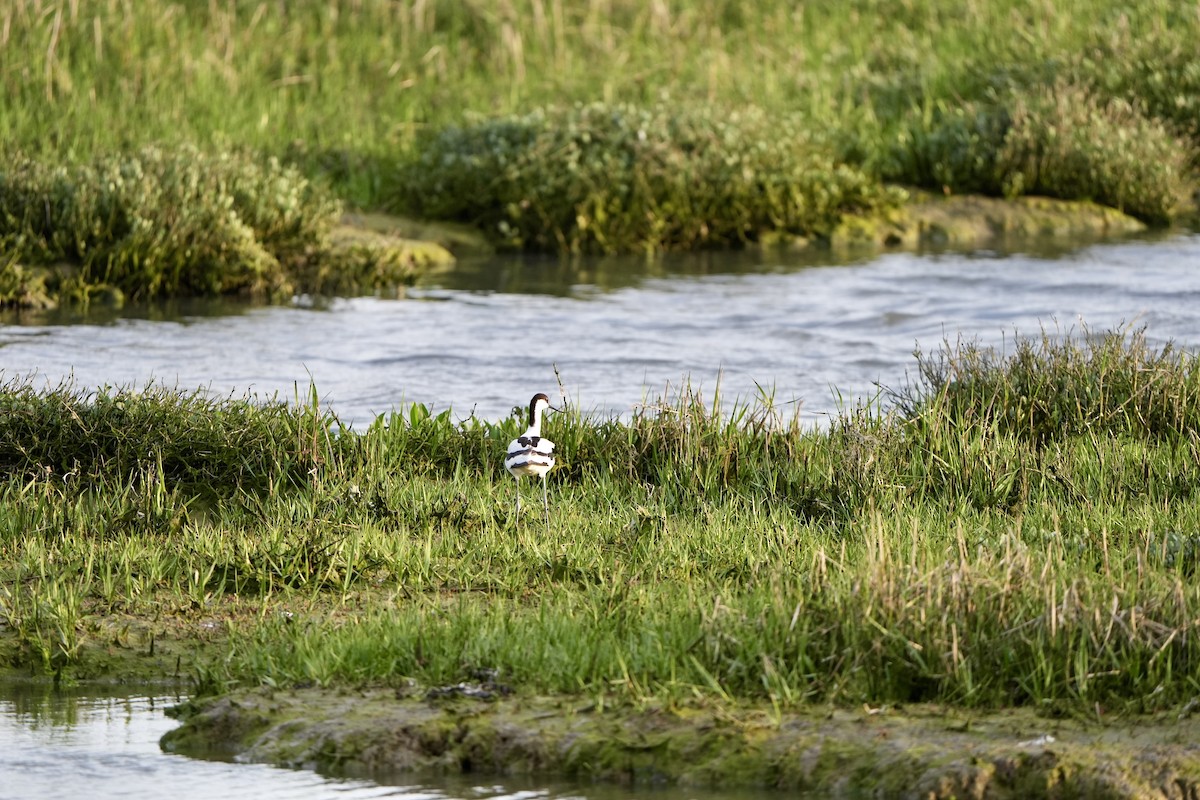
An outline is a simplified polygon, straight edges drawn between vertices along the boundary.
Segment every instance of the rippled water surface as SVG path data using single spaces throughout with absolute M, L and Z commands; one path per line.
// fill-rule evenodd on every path
M 317 793 L 316 788 L 336 789 L 339 797 L 415 796 L 367 784 L 348 782 L 333 784 L 312 773 L 280 770 L 254 765 L 230 765 L 162 754 L 157 739 L 176 724 L 162 713 L 179 698 L 134 696 L 85 696 L 42 690 L 0 686 L 0 799 L 165 797 L 170 792 L 181 798 L 225 798 L 252 797 L 265 786 L 275 786 L 270 798 L 334 796 L 333 792 Z
M 800 401 L 805 418 L 819 420 L 848 399 L 872 397 L 878 384 L 898 389 L 915 366 L 914 346 L 929 350 L 960 336 L 999 346 L 1017 334 L 1144 325 L 1152 341 L 1171 339 L 1190 347 L 1200 342 L 1200 236 L 1181 236 L 1164 240 L 1098 244 L 1058 254 L 889 254 L 852 264 L 757 253 L 693 256 L 652 263 L 632 259 L 563 264 L 553 258 L 476 261 L 428 280 L 402 299 L 357 298 L 271 309 L 209 303 L 73 320 L 51 317 L 12 319 L 0 328 L 0 369 L 55 382 L 73 374 L 78 386 L 165 384 L 190 389 L 203 386 L 217 393 L 305 396 L 311 379 L 326 405 L 355 426 L 412 401 L 498 419 L 537 391 L 555 392 L 556 370 L 568 394 L 586 410 L 621 414 L 689 378 L 709 395 L 720 379 L 723 396 L 749 399 L 765 388 L 780 402 Z

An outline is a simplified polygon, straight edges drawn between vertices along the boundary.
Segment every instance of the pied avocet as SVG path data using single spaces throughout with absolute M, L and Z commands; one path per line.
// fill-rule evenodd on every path
M 529 426 L 524 433 L 509 444 L 503 465 L 517 481 L 516 509 L 519 526 L 520 508 L 520 480 L 522 476 L 533 476 L 542 478 L 544 506 L 547 526 L 549 528 L 548 494 L 546 483 L 546 475 L 553 467 L 556 461 L 552 453 L 555 446 L 553 442 L 541 435 L 541 425 L 543 412 L 548 409 L 552 409 L 547 394 L 539 393 L 533 396 L 529 404 Z

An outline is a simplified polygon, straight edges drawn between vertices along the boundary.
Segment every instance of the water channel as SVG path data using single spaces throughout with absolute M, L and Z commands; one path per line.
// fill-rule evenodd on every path
M 1090 244 L 1052 251 L 888 254 L 855 260 L 759 253 L 712 254 L 660 260 L 600 260 L 566 264 L 554 259 L 479 260 L 427 279 L 401 299 L 354 298 L 263 308 L 225 302 L 69 314 L 9 315 L 0 322 L 0 379 L 56 383 L 70 379 L 80 388 L 158 383 L 220 394 L 305 397 L 312 381 L 325 405 L 355 427 L 413 401 L 494 419 L 523 404 L 533 391 L 556 392 L 557 376 L 573 402 L 599 415 L 622 414 L 688 379 L 710 395 L 718 382 L 726 399 L 772 393 L 777 403 L 800 403 L 803 418 L 817 425 L 844 405 L 875 395 L 878 386 L 901 387 L 915 367 L 914 347 L 929 351 L 960 338 L 1004 347 L 1016 335 L 1144 327 L 1151 342 L 1200 348 L 1200 235 Z M 61 797 L 159 797 L 167 790 L 182 797 L 337 798 L 602 798 L 631 796 L 617 789 L 462 782 L 413 785 L 400 776 L 369 781 L 246 765 L 196 761 L 162 753 L 156 742 L 174 723 L 162 712 L 176 697 L 58 692 L 44 686 L 0 686 L 0 800 Z M 706 797 L 698 792 L 642 793 L 663 800 Z
M 765 390 L 780 404 L 799 403 L 803 418 L 818 423 L 843 405 L 876 395 L 878 384 L 897 389 L 916 366 L 914 346 L 928 351 L 961 337 L 999 346 L 1014 335 L 1145 326 L 1150 340 L 1199 344 L 1200 236 L 1180 236 L 1162 240 L 1099 244 L 1062 252 L 892 253 L 848 263 L 824 255 L 704 254 L 648 263 L 634 257 L 564 265 L 556 259 L 480 260 L 429 278 L 403 299 L 353 298 L 283 307 L 260 307 L 214 302 L 93 313 L 82 318 L 59 314 L 7 319 L 0 327 L 0 380 L 19 374 L 54 384 L 70 376 L 79 387 L 161 384 L 239 396 L 307 398 L 312 382 L 325 405 L 355 427 L 414 401 L 492 419 L 504 417 L 538 391 L 558 394 L 557 377 L 573 403 L 600 415 L 621 414 L 687 380 L 710 396 L 719 383 L 723 397 L 749 400 Z

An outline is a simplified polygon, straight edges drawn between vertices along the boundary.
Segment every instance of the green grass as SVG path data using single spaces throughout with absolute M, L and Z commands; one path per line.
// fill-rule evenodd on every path
M 390 234 L 341 226 L 343 206 L 327 188 L 274 158 L 239 152 L 204 153 L 189 145 L 170 150 L 147 146 L 127 154 L 100 157 L 83 164 L 54 165 L 20 154 L 10 157 L 0 180 L 0 306 L 40 307 L 71 303 L 85 307 L 95 300 L 117 308 L 127 299 L 153 301 L 182 296 L 236 296 L 289 301 L 297 293 L 388 291 L 408 283 L 427 263 L 449 255 L 434 245 L 412 243 Z
M 1154 225 L 1167 225 L 1177 218 L 1195 191 L 1195 144 L 1180 137 L 1172 121 L 1145 116 L 1139 103 L 1098 93 L 1093 87 L 1060 79 L 1050 84 L 1013 88 L 982 99 L 956 103 L 941 102 L 905 114 L 896 128 L 892 145 L 870 156 L 885 179 L 946 190 L 1012 197 L 1031 195 L 1088 200 L 1120 210 Z
M 76 486 L 90 491 L 110 484 L 113 479 L 135 486 L 168 487 L 185 495 L 219 497 L 242 491 L 260 492 L 304 482 L 323 459 L 323 442 L 331 436 L 329 419 L 318 410 L 276 403 L 256 404 L 247 399 L 212 399 L 199 393 L 186 395 L 151 385 L 143 390 L 101 388 L 91 393 L 65 383 L 48 390 L 33 389 L 28 379 L 16 378 L 0 387 L 0 469 L 13 481 L 46 481 L 64 491 Z
M 248 294 L 266 296 L 291 293 L 295 269 L 319 252 L 329 250 L 329 235 L 341 212 L 340 203 L 314 187 L 293 169 L 243 156 L 209 156 L 190 148 L 169 152 L 150 147 L 126 156 L 106 158 L 74 167 L 53 167 L 32 159 L 15 157 L 0 175 L 0 247 L 27 263 L 48 266 L 42 286 L 54 294 L 78 295 L 82 301 L 101 291 L 143 300 L 182 295 Z
M 749 11 L 737 3 L 530 0 L 399 4 L 381 1 L 311 0 L 286 6 L 254 0 L 195 5 L 158 0 L 82 4 L 21 0 L 0 11 L 1 82 L 6 104 L 0 122 L 3 147 L 52 165 L 116 157 L 149 145 L 214 153 L 247 150 L 292 164 L 354 208 L 389 207 L 479 222 L 502 245 L 549 249 L 637 250 L 737 243 L 777 230 L 819 238 L 847 210 L 873 210 L 891 182 L 954 192 L 1033 193 L 1111 204 L 1155 225 L 1174 222 L 1195 205 L 1200 67 L 1192 44 L 1200 35 L 1200 20 L 1184 0 L 1157 0 L 1132 6 L 1112 0 L 959 2 L 917 0 L 898 7 L 869 0 L 815 6 L 768 0 Z M 586 139 L 597 114 L 586 109 L 616 110 L 649 120 L 647 152 L 631 152 L 625 137 Z M 602 185 L 612 167 L 646 173 L 644 187 Z M 683 193 L 683 175 L 698 183 Z
M 245 684 L 445 685 L 491 669 L 518 691 L 590 695 L 604 702 L 688 702 L 698 697 L 795 704 L 916 702 L 1146 711 L 1183 706 L 1197 696 L 1200 536 L 1197 362 L 1188 354 L 1150 348 L 1136 331 L 1020 341 L 1007 356 L 962 345 L 919 356 L 919 379 L 894 391 L 892 407 L 850 410 L 826 431 L 804 430 L 765 399 L 721 408 L 687 391 L 625 422 L 588 419 L 572 411 L 550 417 L 546 433 L 558 442 L 563 462 L 550 474 L 552 523 L 547 531 L 535 502 L 518 526 L 512 515 L 514 484 L 498 461 L 521 420 L 455 422 L 418 406 L 349 433 L 322 411 L 162 394 L 5 391 L 0 440 L 7 478 L 0 493 L 0 618 L 7 661 L 68 676 L 86 674 L 132 635 L 112 622 L 120 619 L 223 629 L 216 651 L 185 666 L 203 693 Z

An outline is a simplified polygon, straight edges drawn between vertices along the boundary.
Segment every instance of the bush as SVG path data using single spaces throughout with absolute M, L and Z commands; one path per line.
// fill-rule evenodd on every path
M 974 101 L 955 107 L 939 106 L 934 113 L 911 116 L 901 124 L 890 159 L 889 178 L 923 186 L 1012 197 L 1033 194 L 1072 200 L 1087 200 L 1118 209 L 1151 224 L 1169 224 L 1188 197 L 1193 149 L 1160 121 L 1146 117 L 1133 105 L 1121 99 L 1102 100 L 1085 87 L 1060 81 L 1051 85 L 1005 91 L 990 101 Z
M 932 113 L 919 116 L 911 115 L 901 122 L 892 147 L 884 158 L 889 163 L 884 172 L 887 177 L 906 183 L 936 189 L 950 189 L 957 193 L 1000 194 L 998 153 L 1011 126 L 1011 118 L 1002 106 L 978 103 L 968 103 L 957 107 L 941 106 Z
M 1015 96 L 1011 109 L 1012 123 L 997 159 L 1004 195 L 1039 194 L 1067 199 L 1088 199 L 1123 211 L 1152 224 L 1168 224 L 1188 197 L 1191 150 L 1161 122 L 1145 117 L 1136 107 L 1120 99 L 1102 100 L 1086 89 L 1062 83 Z
M 827 236 L 844 214 L 887 207 L 899 202 L 900 193 L 882 187 L 876 178 L 838 160 L 833 143 L 797 126 L 794 120 L 773 118 L 754 109 L 722 115 L 706 111 L 683 112 L 618 105 L 596 104 L 565 109 L 551 109 L 439 131 L 421 145 L 418 157 L 400 173 L 393 206 L 429 218 L 460 220 L 479 226 L 506 247 L 542 250 L 615 252 L 721 246 L 754 241 L 765 230 L 807 236 Z
M 287 290 L 286 267 L 326 247 L 329 234 L 340 213 L 340 204 L 324 195 L 296 171 L 277 163 L 229 153 L 206 154 L 187 147 L 169 152 L 150 147 L 129 155 L 102 157 L 87 165 L 53 167 L 30 159 L 15 157 L 0 175 L 0 245 L 28 264 L 64 266 L 58 277 L 62 283 L 75 283 L 83 297 L 97 287 L 114 288 L 132 298 L 243 293 L 267 294 Z
M 1121 26 L 1109 31 L 1082 60 L 1079 70 L 1080 76 L 1102 96 L 1122 98 L 1129 103 L 1136 103 L 1147 115 L 1165 121 L 1194 142 L 1200 142 L 1200 60 L 1195 45 L 1196 14 L 1181 7 L 1181 14 L 1163 22 L 1163 26 L 1151 31 L 1140 31 Z

